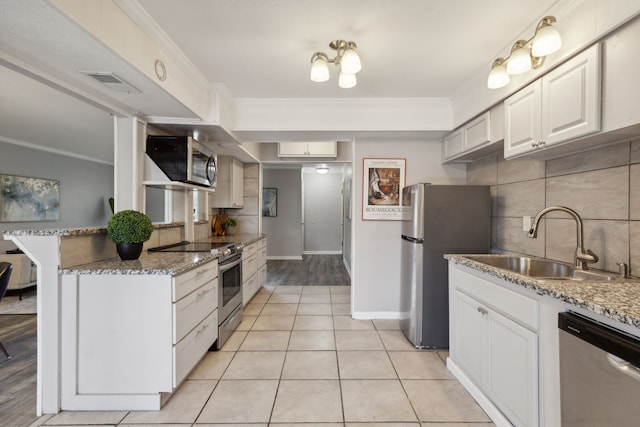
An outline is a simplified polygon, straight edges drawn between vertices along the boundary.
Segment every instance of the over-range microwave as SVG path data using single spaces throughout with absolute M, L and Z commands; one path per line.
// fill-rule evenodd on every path
M 165 174 L 171 180 L 199 185 L 207 187 L 215 187 L 217 176 L 217 156 L 208 148 L 191 137 L 185 136 L 164 136 L 148 135 L 146 145 L 146 153 Z

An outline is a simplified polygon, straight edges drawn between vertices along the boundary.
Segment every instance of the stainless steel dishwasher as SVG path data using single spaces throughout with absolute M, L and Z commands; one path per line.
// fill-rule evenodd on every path
M 636 427 L 640 425 L 640 340 L 627 334 L 573 313 L 560 313 L 558 318 L 560 353 L 561 412 L 562 427 L 605 427 Z

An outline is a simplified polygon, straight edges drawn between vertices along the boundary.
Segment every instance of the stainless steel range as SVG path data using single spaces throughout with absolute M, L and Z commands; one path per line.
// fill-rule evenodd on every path
M 211 348 L 220 349 L 242 320 L 243 309 L 242 304 L 242 245 L 223 242 L 192 242 L 184 241 L 179 243 L 147 249 L 151 252 L 210 252 L 218 255 L 219 277 L 218 314 L 219 328 L 218 339 Z

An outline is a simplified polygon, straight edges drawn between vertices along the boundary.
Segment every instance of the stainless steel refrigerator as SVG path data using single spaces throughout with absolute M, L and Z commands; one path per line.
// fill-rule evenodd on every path
M 416 348 L 448 348 L 449 343 L 448 322 L 448 263 L 442 256 L 446 253 L 488 253 L 490 249 L 491 217 L 491 201 L 489 186 L 445 185 L 416 184 L 402 188 L 402 206 L 410 206 L 406 219 L 402 221 L 401 268 L 401 326 L 405 335 Z

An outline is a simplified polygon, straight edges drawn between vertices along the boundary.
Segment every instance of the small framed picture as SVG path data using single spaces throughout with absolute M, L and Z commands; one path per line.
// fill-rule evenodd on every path
M 399 220 L 403 219 L 403 209 L 400 198 L 400 194 L 405 184 L 405 159 L 391 158 L 385 159 L 365 158 L 363 161 L 363 168 L 364 174 L 363 181 L 364 185 L 363 198 L 363 220 Z
M 277 217 L 277 188 L 263 188 L 262 193 L 263 197 L 262 214 L 263 217 Z

